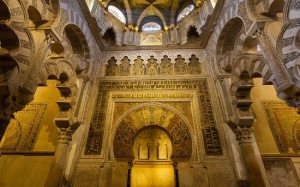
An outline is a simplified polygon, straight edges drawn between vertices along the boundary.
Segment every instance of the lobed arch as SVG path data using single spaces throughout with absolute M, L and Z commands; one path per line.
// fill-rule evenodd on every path
M 272 73 L 270 76 L 270 70 L 268 65 L 266 61 L 263 57 L 258 57 L 255 55 L 245 55 L 240 57 L 236 60 L 236 61 L 233 67 L 233 70 L 231 74 L 232 79 L 232 83 L 229 90 L 231 98 L 232 101 L 236 101 L 242 98 L 242 97 L 246 97 L 243 99 L 249 99 L 251 98 L 246 98 L 247 95 L 248 97 L 253 86 L 252 83 L 252 78 L 262 77 L 263 79 L 263 83 L 264 85 L 268 85 L 272 84 Z
M 51 74 L 47 77 L 47 80 L 59 80 L 59 77 L 55 76 L 57 75 Z M 48 86 L 47 81 L 46 83 L 42 82 L 40 82 L 36 85 L 38 86 L 42 86 L 40 87 L 47 86 Z
M 69 84 L 75 84 L 76 82 L 76 71 L 74 65 L 70 62 L 66 60 L 62 59 L 58 60 L 51 60 L 51 59 L 46 62 L 43 65 L 38 73 L 37 80 L 36 78 L 37 85 L 47 85 L 47 81 L 48 77 L 52 77 L 57 79 L 58 81 L 59 79 L 61 74 L 64 73 L 69 77 Z
M 68 40 L 69 44 L 71 44 L 72 50 L 72 54 L 76 56 L 80 56 L 84 60 L 86 64 L 85 65 L 84 73 L 88 73 L 89 72 L 90 64 L 90 49 L 87 41 L 85 36 L 82 31 L 78 26 L 71 24 L 65 26 L 65 35 Z M 66 45 L 67 43 L 68 42 L 63 42 L 62 44 Z M 67 48 L 67 46 L 63 47 L 66 48 Z
M 33 27 L 37 28 L 42 25 L 48 22 L 48 20 L 46 20 L 44 15 L 40 13 L 38 9 L 34 6 L 29 4 L 28 9 L 29 23 L 28 22 L 29 27 Z
M 102 38 L 105 42 L 107 45 L 112 46 L 116 45 L 117 43 L 117 38 L 116 36 L 117 34 L 114 28 L 115 27 L 110 27 L 106 29 L 102 37 Z
M 47 78 L 51 77 L 58 80 L 56 86 L 60 93 L 60 98 L 56 102 L 59 108 L 59 111 L 55 119 L 56 126 L 59 128 L 69 128 L 74 124 L 78 125 L 76 117 L 74 117 L 74 113 L 77 102 L 77 96 L 78 88 L 76 82 L 77 79 L 75 70 L 71 62 L 64 60 L 58 60 L 54 61 L 49 61 L 45 63 L 38 74 L 38 77 L 36 81 L 38 85 L 47 85 Z
M 153 127 L 161 129 L 168 134 L 171 140 L 175 140 L 174 133 L 174 127 L 176 127 L 176 124 L 173 124 L 173 127 L 169 126 L 165 126 L 160 124 L 144 124 L 138 127 L 133 127 L 130 125 L 124 124 L 131 114 L 133 114 L 148 107 L 160 107 L 164 110 L 174 115 L 176 119 L 182 121 L 184 132 L 180 132 L 191 138 L 193 134 L 193 129 L 186 118 L 180 112 L 173 108 L 167 105 L 160 103 L 147 103 L 145 104 L 141 104 L 130 109 L 125 113 L 117 120 L 115 124 L 116 124 L 113 128 L 111 136 L 113 144 L 110 148 L 110 154 L 113 155 L 113 158 L 119 160 L 117 159 L 132 161 L 133 157 L 132 147 L 134 142 L 134 138 L 144 129 L 149 127 Z M 180 148 L 187 146 L 187 152 L 185 153 L 183 158 L 180 157 L 178 150 L 181 146 L 174 147 L 178 149 L 174 151 L 173 150 L 173 154 L 172 159 L 192 159 L 190 158 L 195 155 L 196 149 L 196 143 L 194 139 L 188 138 L 188 140 L 182 143 L 185 145 Z M 120 150 L 127 155 L 123 158 L 120 157 L 120 151 L 119 153 L 115 147 L 122 146 L 124 150 Z M 124 141 L 119 141 L 117 137 L 124 137 L 121 132 L 126 134 L 128 137 L 126 141 L 129 141 L 124 144 Z
M 110 45 L 119 45 L 119 47 L 122 43 L 123 33 L 123 29 L 125 29 L 124 25 L 121 21 L 118 23 L 122 23 L 122 25 L 116 25 L 116 22 L 112 21 L 111 18 L 107 18 L 110 19 L 104 23 L 106 24 L 103 24 L 104 27 L 102 28 L 101 33 L 102 38 L 106 36 L 105 35 L 107 32 L 108 31 L 112 34 L 114 35 L 114 41 L 116 41 L 108 44 Z M 116 17 L 115 19 L 117 19 Z
M 177 27 L 173 29 L 180 29 L 179 30 L 180 36 L 180 40 L 181 44 L 183 44 L 187 42 L 191 42 L 191 39 L 192 38 L 188 38 L 188 34 L 191 28 L 196 28 L 194 29 L 195 37 L 197 34 L 197 40 L 192 41 L 193 42 L 199 42 L 200 38 L 202 37 L 201 34 L 201 25 L 199 21 L 199 16 L 198 12 L 194 11 L 191 11 L 187 16 L 183 18 L 184 20 L 177 23 Z M 172 29 L 174 28 L 170 28 Z
M 216 62 L 217 70 L 221 73 L 229 73 L 231 72 L 233 68 L 233 64 L 238 56 L 242 55 L 243 54 L 243 50 L 246 38 L 245 27 L 242 19 L 238 17 L 233 17 L 235 18 L 230 19 L 224 26 L 219 35 L 216 46 L 216 50 L 217 64 Z

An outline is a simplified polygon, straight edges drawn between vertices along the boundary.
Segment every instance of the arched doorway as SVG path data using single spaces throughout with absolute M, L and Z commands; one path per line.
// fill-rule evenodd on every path
M 113 186 L 124 186 L 125 180 L 128 187 L 153 187 L 157 186 L 164 187 L 173 187 L 178 186 L 180 179 L 176 165 L 182 162 L 186 162 L 191 159 L 193 150 L 192 145 L 191 130 L 190 125 L 184 116 L 175 109 L 166 105 L 157 103 L 153 104 L 142 104 L 129 110 L 117 122 L 114 135 L 112 153 L 116 161 L 113 176 Z M 126 175 L 126 179 L 119 175 Z
M 134 159 L 131 171 L 130 187 L 147 187 L 151 186 L 170 187 L 175 187 L 176 183 L 176 178 L 174 170 L 173 162 L 171 161 L 172 147 L 172 142 L 170 136 L 161 128 L 155 125 L 151 125 L 144 128 L 140 130 L 134 140 L 133 151 L 134 155 Z

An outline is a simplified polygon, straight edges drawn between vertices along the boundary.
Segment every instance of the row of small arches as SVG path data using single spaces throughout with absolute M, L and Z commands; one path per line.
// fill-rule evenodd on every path
M 193 75 L 197 74 L 201 74 L 202 70 L 202 67 L 200 63 L 198 58 L 193 54 L 187 63 L 179 54 L 175 60 L 175 63 L 171 63 L 171 59 L 170 59 L 165 55 L 160 63 L 151 55 L 146 64 L 140 56 L 135 59 L 134 63 L 130 63 L 130 59 L 128 57 L 124 57 L 118 64 L 115 57 L 111 57 L 106 66 L 105 76 L 132 76 L 153 75 L 185 75 L 189 74 Z

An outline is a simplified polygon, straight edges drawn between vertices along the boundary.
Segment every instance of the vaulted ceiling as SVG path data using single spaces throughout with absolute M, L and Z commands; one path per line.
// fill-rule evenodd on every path
M 118 8 L 124 15 L 126 19 L 126 25 L 141 28 L 142 25 L 148 22 L 155 22 L 161 25 L 162 29 L 163 28 L 176 25 L 176 20 L 180 11 L 189 5 L 194 5 L 194 0 L 108 0 L 106 6 L 112 5 Z

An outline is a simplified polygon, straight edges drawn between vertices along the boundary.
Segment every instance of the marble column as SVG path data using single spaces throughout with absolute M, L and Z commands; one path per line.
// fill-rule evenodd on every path
M 264 31 L 260 30 L 259 29 L 256 33 L 257 37 L 259 43 L 263 54 L 265 59 L 266 59 L 270 69 L 274 75 L 276 84 L 275 87 L 275 88 L 277 92 L 281 92 L 292 86 L 294 85 L 292 84 L 291 84 L 287 76 L 284 71 L 283 67 L 280 61 L 278 56 L 277 56 L 275 51 L 273 48 L 271 43 L 269 39 L 266 35 Z
M 247 175 L 248 180 L 251 187 L 257 187 L 257 186 L 261 187 L 265 187 L 266 185 L 264 181 L 262 172 L 257 159 L 257 155 L 255 155 L 254 149 L 252 145 L 252 139 L 251 135 L 253 130 L 252 127 L 243 127 L 237 126 L 235 130 L 236 135 L 240 145 L 240 148 L 242 155 Z
M 54 157 L 49 171 L 45 185 L 45 187 L 58 187 L 60 184 L 64 168 L 66 157 L 68 151 L 69 143 L 71 139 L 71 128 L 69 127 L 67 128 L 57 128 L 58 132 L 58 143 L 56 148 Z

